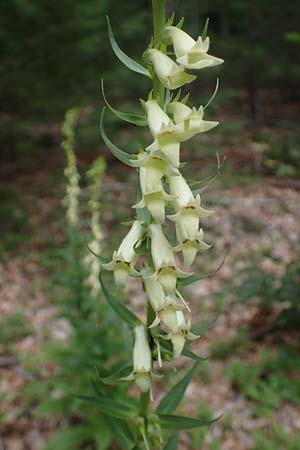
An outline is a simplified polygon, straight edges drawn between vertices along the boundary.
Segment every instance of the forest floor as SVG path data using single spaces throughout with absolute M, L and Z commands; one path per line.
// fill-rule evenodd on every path
M 217 267 L 226 253 L 226 261 L 216 275 L 185 289 L 185 297 L 189 297 L 194 316 L 201 318 L 200 322 L 205 322 L 214 316 L 217 300 L 223 299 L 224 309 L 215 326 L 200 339 L 192 344 L 193 350 L 208 356 L 187 391 L 184 407 L 185 411 L 195 415 L 224 416 L 210 428 L 182 435 L 180 449 L 213 450 L 280 450 L 299 449 L 300 412 L 291 386 L 299 382 L 299 374 L 291 367 L 287 375 L 282 367 L 281 348 L 285 355 L 299 349 L 299 330 L 282 330 L 280 336 L 280 345 L 273 326 L 274 318 L 285 305 L 263 308 L 257 298 L 242 302 L 239 297 L 240 287 L 249 272 L 254 271 L 279 280 L 284 274 L 286 267 L 299 256 L 300 229 L 300 183 L 296 180 L 281 179 L 269 177 L 252 177 L 236 174 L 233 167 L 203 195 L 203 206 L 217 211 L 203 222 L 207 242 L 215 243 L 212 251 L 199 258 L 198 268 L 205 272 Z M 5 195 L 2 211 L 6 239 L 1 249 L 0 278 L 0 342 L 1 450 L 41 450 L 63 419 L 49 420 L 36 416 L 33 405 L 28 406 L 24 388 L 37 374 L 28 370 L 31 359 L 38 361 L 44 337 L 44 329 L 51 324 L 53 339 L 63 339 L 67 331 L 67 324 L 54 318 L 56 309 L 53 299 L 48 299 L 47 286 L 52 278 L 42 262 L 47 246 L 58 246 L 63 240 L 63 208 L 61 204 L 63 180 L 57 183 L 57 162 L 53 157 L 47 167 L 37 173 L 14 174 L 14 182 L 7 182 L 1 189 Z M 115 186 L 115 204 L 126 204 L 130 190 L 127 185 L 117 184 L 110 169 L 103 186 Z M 103 215 L 104 236 L 108 236 L 114 212 L 111 207 Z M 42 366 L 42 377 L 46 377 L 53 369 L 50 363 Z M 118 210 L 124 221 L 129 210 Z M 161 396 L 160 388 L 153 391 L 157 400 Z M 7 174 L 13 170 L 8 166 Z

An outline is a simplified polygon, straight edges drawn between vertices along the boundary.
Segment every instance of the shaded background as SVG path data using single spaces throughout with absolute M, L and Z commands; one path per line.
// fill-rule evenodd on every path
M 72 342 L 68 340 L 71 318 L 66 316 L 66 306 L 56 313 L 63 297 L 66 303 L 75 287 L 70 285 L 73 275 L 67 275 L 68 255 L 73 255 L 65 226 L 64 209 L 60 202 L 65 192 L 64 176 L 65 156 L 61 149 L 61 126 L 66 109 L 80 107 L 76 150 L 82 181 L 82 210 L 87 202 L 86 171 L 97 155 L 105 156 L 108 166 L 102 189 L 102 225 L 105 239 L 104 252 L 108 256 L 124 232 L 119 223 L 132 215 L 130 205 L 135 202 L 135 175 L 113 159 L 99 138 L 98 127 L 101 106 L 100 79 L 104 77 L 107 96 L 114 106 L 125 111 L 139 111 L 138 97 L 146 97 L 148 81 L 124 68 L 111 51 L 107 35 L 105 15 L 109 14 L 115 35 L 122 49 L 138 61 L 151 36 L 151 11 L 149 0 L 131 0 L 125 3 L 105 0 L 66 0 L 62 2 L 43 0 L 14 0 L 3 5 L 0 18 L 1 54 L 0 79 L 1 198 L 0 217 L 1 245 L 0 291 L 1 297 L 0 369 L 3 407 L 1 438 L 5 450 L 40 450 L 47 444 L 49 449 L 104 449 L 104 432 L 95 416 L 71 399 L 67 387 L 71 383 L 84 390 L 90 379 L 90 363 L 110 356 L 99 353 L 100 337 L 89 332 L 90 315 L 83 313 L 81 334 Z M 225 301 L 224 312 L 215 328 L 195 346 L 196 351 L 212 353 L 210 361 L 204 364 L 189 391 L 186 411 L 190 408 L 190 399 L 198 398 L 191 413 L 207 415 L 225 410 L 224 419 L 212 429 L 184 436 L 180 448 L 215 449 L 298 450 L 300 414 L 296 408 L 300 398 L 299 359 L 299 233 L 300 143 L 299 128 L 300 36 L 299 23 L 300 5 L 298 1 L 242 0 L 176 1 L 168 3 L 169 11 L 176 9 L 177 17 L 185 16 L 185 30 L 198 36 L 208 16 L 210 20 L 211 53 L 226 60 L 222 67 L 200 71 L 197 81 L 188 86 L 195 104 L 205 104 L 213 91 L 217 76 L 221 81 L 218 95 L 207 111 L 207 117 L 222 122 L 217 129 L 182 146 L 184 159 L 191 162 L 185 173 L 194 180 L 214 171 L 216 152 L 226 157 L 226 164 L 218 180 L 203 196 L 203 204 L 218 212 L 203 223 L 210 243 L 214 242 L 214 250 L 198 258 L 198 270 L 205 272 L 216 266 L 225 251 L 229 251 L 225 266 L 214 277 L 185 292 L 203 320 L 213 316 L 216 299 Z M 117 121 L 108 114 L 106 120 L 108 133 L 120 147 L 135 150 L 149 139 L 144 131 Z M 69 350 L 57 358 L 61 338 Z M 54 378 L 60 365 L 65 365 L 65 372 Z M 82 226 L 87 226 L 88 218 L 83 210 Z M 137 289 L 132 285 L 131 296 L 138 297 Z M 164 387 L 158 386 L 157 397 Z M 79 239 L 79 249 L 85 242 Z

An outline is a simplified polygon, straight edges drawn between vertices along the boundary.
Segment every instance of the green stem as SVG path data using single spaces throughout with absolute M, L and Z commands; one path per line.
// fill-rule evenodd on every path
M 166 11 L 165 13 L 166 0 L 152 0 L 153 17 L 154 35 L 154 45 L 157 49 L 161 47 L 161 33 L 165 25 L 166 19 Z M 149 413 L 150 395 L 150 391 L 140 394 L 140 417 L 144 418 L 145 428 L 145 435 L 147 439 L 147 418 Z M 154 97 L 156 97 L 163 108 L 164 102 L 165 91 L 156 75 L 153 81 L 153 85 Z M 147 312 L 147 325 L 151 324 L 154 319 L 154 313 L 152 309 L 149 304 Z
M 149 405 L 150 401 L 150 393 L 149 391 L 144 393 L 142 392 L 141 391 L 140 398 L 140 416 L 144 418 L 145 422 L 145 427 L 148 414 Z
M 155 48 L 160 48 L 161 40 L 161 32 L 165 26 L 166 18 L 166 0 L 152 0 L 153 17 L 154 37 L 154 44 Z M 154 98 L 158 98 L 157 99 L 161 107 L 165 106 L 164 105 L 165 88 L 161 84 L 158 78 L 157 79 L 156 75 L 153 81 L 153 86 Z

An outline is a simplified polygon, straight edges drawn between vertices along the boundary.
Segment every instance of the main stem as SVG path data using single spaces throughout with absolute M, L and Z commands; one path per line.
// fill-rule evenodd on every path
M 160 50 L 161 40 L 161 33 L 165 25 L 166 19 L 166 0 L 152 0 L 153 20 L 154 34 L 153 39 L 154 37 L 154 47 Z M 165 91 L 157 76 L 154 77 L 153 84 L 154 98 L 157 98 L 159 104 L 162 108 L 164 105 L 164 99 Z
M 153 19 L 154 35 L 154 44 L 155 48 L 159 48 L 161 43 L 161 33 L 165 25 L 166 19 L 166 0 L 152 0 Z M 147 418 L 149 409 L 150 399 L 150 392 L 141 393 L 140 400 L 140 416 L 144 418 L 145 422 L 145 431 L 147 437 Z M 165 91 L 156 75 L 153 81 L 153 85 L 154 97 L 157 97 L 160 104 L 163 108 L 164 103 L 164 99 Z M 147 314 L 147 326 L 153 322 L 153 312 L 152 308 L 148 307 Z

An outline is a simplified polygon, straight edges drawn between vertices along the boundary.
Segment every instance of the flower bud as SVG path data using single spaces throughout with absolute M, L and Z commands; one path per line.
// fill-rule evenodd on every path
M 166 34 L 170 37 L 172 41 L 177 62 L 187 68 L 192 69 L 199 69 L 211 66 L 215 66 L 223 63 L 224 61 L 222 59 L 212 56 L 207 53 L 209 49 L 209 37 L 203 40 L 201 36 L 196 41 L 184 31 L 174 26 L 166 27 Z
M 148 57 L 151 63 L 153 64 L 155 73 L 164 87 L 171 90 L 176 89 L 182 86 L 195 80 L 196 78 L 195 76 L 186 73 L 183 66 L 178 65 L 170 58 L 166 55 L 160 51 L 156 49 L 152 49 L 148 51 Z

